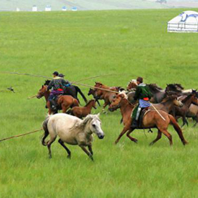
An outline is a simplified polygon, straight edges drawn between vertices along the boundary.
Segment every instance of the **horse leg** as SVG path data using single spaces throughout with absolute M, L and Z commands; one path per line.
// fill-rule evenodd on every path
M 127 134 L 127 137 L 132 141 L 136 143 L 138 142 L 138 140 L 130 136 L 130 132 L 131 134 L 134 130 L 134 128 L 133 128 L 129 130 Z
M 89 152 L 93 155 L 92 145 L 89 145 L 88 148 Z
M 105 114 L 107 113 L 105 110 L 105 109 L 108 104 L 106 101 L 103 106 L 102 112 Z
M 94 161 L 93 157 L 91 153 L 90 154 L 88 150 L 87 152 L 87 150 L 84 146 L 80 146 L 83 151 L 87 154 L 92 161 Z
M 193 126 L 194 127 L 197 125 L 198 121 L 198 117 L 197 116 L 192 119 L 196 122 L 195 123 Z
M 61 146 L 66 150 L 68 154 L 67 158 L 71 159 L 69 158 L 71 158 L 71 153 L 69 149 L 65 146 L 64 142 L 60 139 L 58 141 Z
M 65 112 L 69 109 L 69 105 L 62 104 L 61 106 L 62 108 L 62 113 L 67 113 Z
M 49 158 L 52 158 L 51 151 L 51 144 L 55 141 L 56 137 L 52 138 L 54 139 L 51 138 L 47 143 L 47 145 L 49 153 Z
M 125 126 L 120 134 L 115 142 L 116 145 L 120 139 L 130 128 L 130 126 Z
M 169 140 L 171 146 L 172 144 L 172 137 L 170 133 L 165 129 L 159 129 Z
M 149 145 L 151 146 L 152 145 L 160 139 L 161 139 L 161 136 L 162 134 L 160 130 L 158 130 L 158 133 L 156 139 L 153 140 Z
M 182 127 L 186 124 L 188 127 L 188 121 L 187 121 L 185 116 L 182 116 L 183 123 L 181 127 Z

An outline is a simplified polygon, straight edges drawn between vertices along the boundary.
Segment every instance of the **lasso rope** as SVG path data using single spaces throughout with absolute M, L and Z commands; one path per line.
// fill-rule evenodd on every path
M 23 136 L 27 135 L 38 132 L 39 131 L 43 130 L 43 128 L 42 128 L 32 131 L 22 134 L 9 137 L 5 138 L 0 140 L 0 142 L 11 139 Z

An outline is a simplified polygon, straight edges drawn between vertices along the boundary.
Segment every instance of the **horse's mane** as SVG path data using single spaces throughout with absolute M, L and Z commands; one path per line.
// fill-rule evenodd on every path
M 167 84 L 166 90 L 169 89 L 169 91 L 175 91 L 180 92 L 184 89 L 181 84 L 175 84 L 177 83 L 173 84 Z
M 155 84 L 147 84 L 148 88 L 149 86 L 150 91 L 155 92 L 155 93 L 163 90 L 162 88 Z
M 191 94 L 187 95 L 187 97 L 182 100 L 182 103 L 184 103 L 188 101 L 192 95 L 194 93 L 189 93 Z
M 90 121 L 94 119 L 96 119 L 101 120 L 99 118 L 99 114 L 93 115 L 95 114 L 90 114 L 88 115 L 87 115 L 79 125 L 79 127 L 83 127 Z
M 176 99 L 176 95 L 175 97 L 171 96 L 168 96 L 164 98 L 161 102 L 161 104 L 163 104 L 169 101 L 171 101 L 175 99 Z
M 49 85 L 49 84 L 51 81 L 50 80 L 46 80 L 44 84 L 45 85 Z

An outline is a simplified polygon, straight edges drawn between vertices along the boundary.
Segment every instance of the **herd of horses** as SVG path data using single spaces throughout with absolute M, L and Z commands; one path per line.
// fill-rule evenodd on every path
M 115 142 L 116 144 L 125 133 L 132 142 L 137 143 L 137 139 L 132 137 L 131 134 L 136 128 L 132 128 L 132 121 L 131 116 L 134 108 L 138 102 L 134 100 L 134 96 L 137 85 L 136 80 L 131 80 L 125 89 L 119 86 L 111 87 L 105 85 L 97 81 L 94 86 L 89 89 L 88 95 L 92 95 L 94 97 L 89 102 L 78 86 L 71 85 L 66 91 L 64 95 L 60 95 L 57 99 L 58 109 L 63 111 L 61 114 L 56 114 L 51 108 L 48 99 L 50 93 L 47 89 L 49 82 L 47 80 L 38 92 L 37 98 L 45 97 L 46 101 L 46 108 L 48 108 L 48 114 L 50 115 L 43 124 L 43 128 L 45 132 L 42 142 L 43 145 L 47 145 L 49 150 L 49 154 L 51 157 L 51 151 L 50 147 L 57 135 L 60 137 L 59 142 L 66 150 L 70 158 L 70 151 L 64 144 L 64 142 L 71 144 L 78 144 L 86 154 L 92 159 L 93 152 L 91 148 L 91 141 L 83 140 L 84 144 L 79 144 L 75 140 L 74 142 L 70 141 L 72 138 L 66 135 L 61 140 L 61 134 L 65 134 L 60 130 L 59 132 L 51 130 L 50 132 L 48 124 L 50 119 L 57 119 L 57 123 L 64 118 L 70 122 L 75 124 L 71 127 L 73 131 L 77 125 L 74 123 L 80 123 L 95 116 L 91 114 L 92 108 L 96 108 L 96 102 L 99 106 L 102 99 L 104 102 L 102 111 L 105 113 L 105 109 L 108 105 L 108 110 L 112 112 L 120 108 L 122 118 L 121 121 L 124 127 Z M 182 132 L 182 130 L 177 121 L 181 117 L 183 121 L 182 126 L 189 124 L 187 118 L 192 118 L 195 122 L 194 127 L 198 122 L 198 95 L 197 91 L 192 89 L 186 90 L 179 84 L 168 84 L 164 90 L 156 84 L 147 84 L 152 94 L 152 97 L 150 101 L 152 105 L 146 112 L 142 120 L 142 125 L 139 129 L 148 129 L 155 128 L 158 130 L 157 137 L 149 144 L 151 145 L 158 141 L 161 137 L 163 133 L 169 140 L 170 145 L 172 145 L 172 137 L 168 130 L 168 126 L 172 125 L 177 133 L 183 145 L 187 144 Z M 89 134 L 94 133 L 98 134 L 99 133 L 104 135 L 100 126 L 100 121 L 99 116 L 95 119 L 99 121 L 96 127 L 96 124 L 89 126 L 86 130 L 89 128 Z M 79 92 L 86 104 L 85 106 L 80 106 L 80 102 L 78 98 L 78 94 Z M 44 140 L 50 134 L 51 139 L 46 144 Z M 85 146 L 88 146 L 88 152 L 85 147 Z M 90 124 L 92 119 L 91 118 L 89 124 Z

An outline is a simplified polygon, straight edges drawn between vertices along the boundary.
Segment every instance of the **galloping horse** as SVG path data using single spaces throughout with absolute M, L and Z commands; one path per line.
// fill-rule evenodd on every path
M 96 101 L 93 99 L 91 100 L 83 107 L 74 107 L 70 110 L 69 111 L 68 113 L 77 117 L 80 118 L 86 117 L 87 115 L 91 113 L 91 111 L 92 107 L 96 109 Z
M 86 98 L 79 87 L 77 86 L 71 85 L 68 87 L 64 87 L 64 95 L 70 95 L 74 98 L 78 100 L 79 103 L 79 101 L 78 97 L 77 96 L 79 92 L 85 102 L 86 103 L 87 103 L 87 99 Z M 46 80 L 44 84 L 45 85 L 49 85 L 50 81 L 51 80 Z
M 183 124 L 182 125 L 183 127 L 186 123 L 188 127 L 188 122 L 186 118 L 188 111 L 189 113 L 189 109 L 191 105 L 191 104 L 198 105 L 197 93 L 194 89 L 189 95 L 185 96 L 181 96 L 180 99 L 181 97 L 181 103 L 182 101 L 183 105 L 182 107 L 175 107 L 175 111 L 174 109 L 173 114 L 176 118 L 182 117 Z
M 169 139 L 170 145 L 172 145 L 172 138 L 171 134 L 167 131 L 169 125 L 172 124 L 174 128 L 178 134 L 184 146 L 187 142 L 183 136 L 182 130 L 181 129 L 173 116 L 163 111 L 159 110 L 160 114 L 166 119 L 164 121 L 157 112 L 152 110 L 148 110 L 145 114 L 143 118 L 143 127 L 141 128 L 157 128 L 158 130 L 158 134 L 155 140 L 154 140 L 149 144 L 151 145 L 158 141 L 161 137 L 162 133 Z M 114 111 L 119 108 L 121 112 L 123 120 L 124 128 L 115 142 L 115 143 L 119 143 L 118 142 L 123 135 L 127 132 L 127 136 L 131 141 L 136 142 L 138 140 L 130 136 L 130 134 L 135 128 L 131 128 L 132 120 L 131 115 L 134 108 L 134 106 L 126 99 L 121 95 L 117 95 L 113 100 L 109 108 L 110 111 Z
M 101 128 L 101 122 L 99 118 L 99 115 L 89 115 L 83 120 L 80 119 L 76 117 L 66 114 L 59 113 L 51 116 L 48 116 L 44 122 L 43 121 L 44 137 L 42 138 L 42 142 L 43 146 L 47 146 L 49 151 L 49 156 L 51 159 L 51 145 L 55 140 L 58 135 L 60 138 L 58 141 L 68 153 L 68 158 L 72 157 L 71 156 L 71 153 L 69 149 L 65 146 L 64 142 L 68 144 L 80 146 L 83 151 L 89 156 L 92 161 L 93 159 L 92 143 L 93 139 L 92 134 L 94 133 L 98 136 L 99 140 L 104 138 L 104 133 Z M 50 140 L 46 142 L 45 141 L 45 140 L 48 135 L 50 135 Z M 88 146 L 88 150 L 84 147 Z
M 60 95 L 57 100 L 58 108 L 63 110 L 61 111 L 64 113 L 66 113 L 67 110 L 71 107 L 71 108 L 75 106 L 79 106 L 79 104 L 78 100 L 69 95 Z M 44 96 L 46 101 L 46 105 L 49 110 L 48 112 L 49 116 L 51 113 L 56 113 L 58 112 L 53 112 L 51 108 L 50 101 L 48 101 L 49 95 L 50 95 L 50 91 L 47 90 L 47 85 L 43 85 L 39 91 L 37 95 L 38 100 L 39 99 L 43 97 Z
M 113 99 L 117 94 L 119 90 L 119 87 L 109 87 L 105 85 L 101 84 L 103 83 L 96 82 L 95 87 L 94 85 L 95 90 L 94 88 L 94 94 L 96 99 L 103 99 L 105 102 L 103 106 L 103 111 L 107 105 L 110 105 Z M 104 90 L 101 89 L 106 89 Z

